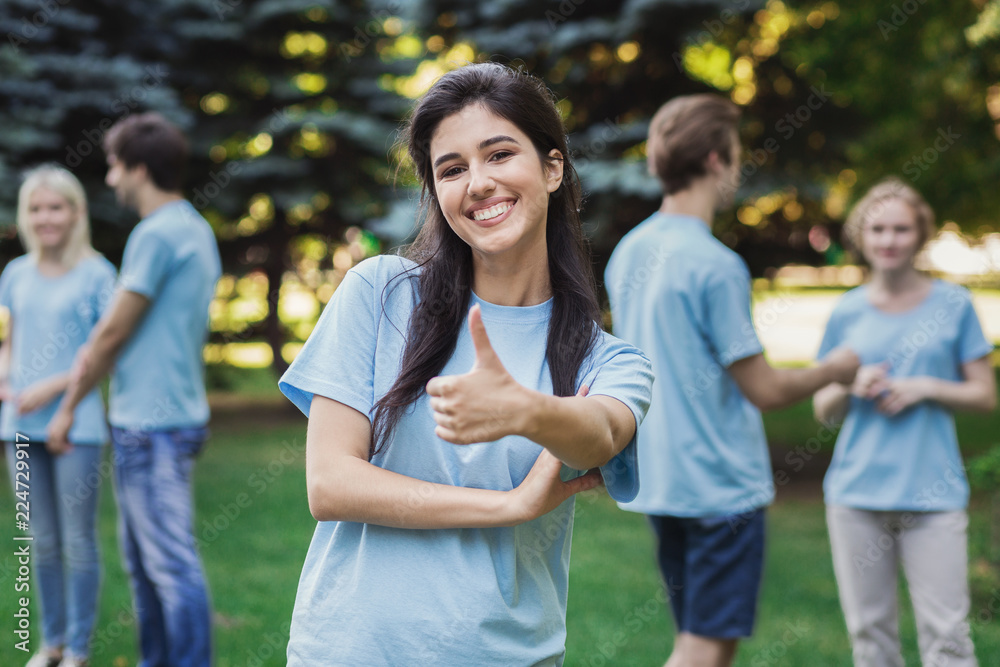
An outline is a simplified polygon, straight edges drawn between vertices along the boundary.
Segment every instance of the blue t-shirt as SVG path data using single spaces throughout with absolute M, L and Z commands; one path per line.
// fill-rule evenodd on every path
M 148 431 L 200 426 L 208 422 L 209 410 L 205 394 L 203 348 L 207 335 L 208 311 L 221 270 L 218 248 L 211 227 L 188 201 L 178 200 L 159 207 L 136 226 L 126 244 L 120 278 L 120 288 L 142 295 L 151 300 L 148 310 L 118 357 L 111 383 L 109 422 L 115 427 Z
M 574 503 L 571 498 L 553 511 L 533 521 L 509 528 L 407 530 L 353 522 L 319 522 L 308 550 L 296 597 L 288 650 L 288 665 L 560 665 L 564 651 L 568 571 Z M 416 298 L 415 264 L 391 255 L 366 260 L 347 273 L 298 357 L 280 380 L 280 388 L 307 416 L 313 394 L 323 395 L 370 416 L 374 403 L 389 390 L 399 371 L 408 323 Z M 509 436 L 494 442 L 460 446 L 436 438 L 429 400 L 425 393 L 402 417 L 385 448 L 371 460 L 374 465 L 428 482 L 485 489 L 509 490 L 521 484 L 542 448 L 523 437 Z M 552 301 L 529 307 L 503 307 L 473 298 L 470 306 L 478 302 L 491 343 L 508 372 L 523 385 L 549 394 L 552 389 L 545 353 Z M 652 378 L 647 360 L 637 350 L 602 332 L 596 348 L 580 369 L 578 385 L 588 383 L 591 395 L 611 395 L 629 406 L 639 424 L 647 408 Z M 620 500 L 635 494 L 635 440 L 602 469 L 610 494 Z M 465 323 L 443 375 L 467 373 L 476 354 Z M 408 269 L 410 277 L 395 278 Z M 579 474 L 564 468 L 564 476 Z
M 698 517 L 747 512 L 771 503 L 774 493 L 769 454 L 759 411 L 746 399 L 725 368 L 736 361 L 763 352 L 752 323 L 749 273 L 742 259 L 713 236 L 708 226 L 698 218 L 656 213 L 625 235 L 613 253 L 605 273 L 605 285 L 610 299 L 614 334 L 647 353 L 658 381 L 653 388 L 651 408 L 639 431 L 644 444 L 639 453 L 640 489 L 635 501 L 619 505 L 624 509 L 647 514 Z
M 951 511 L 966 508 L 969 494 L 951 411 L 937 402 L 924 401 L 892 417 L 879 413 L 875 401 L 850 396 L 848 409 L 824 483 L 825 500 L 828 504 L 872 510 L 921 511 Z M 953 381 L 963 380 L 961 365 L 990 353 L 993 347 L 984 336 L 967 289 L 936 279 L 928 296 L 917 306 L 903 313 L 886 313 L 870 304 L 867 285 L 845 293 L 831 314 L 818 354 L 821 358 L 840 345 L 846 345 L 858 354 L 863 365 L 889 362 L 889 377 L 927 376 Z
M 9 309 L 11 316 L 11 360 L 9 382 L 14 394 L 18 393 L 34 383 L 71 370 L 76 353 L 86 340 L 111 298 L 115 280 L 115 268 L 103 256 L 97 255 L 82 259 L 70 270 L 58 277 L 47 277 L 39 272 L 36 260 L 27 254 L 9 262 L 0 276 L 0 305 Z M 5 402 L 0 410 L 0 440 L 13 441 L 18 432 L 33 441 L 46 441 L 47 428 L 61 401 L 61 396 L 33 412 L 19 416 L 14 401 Z M 100 391 L 95 387 L 76 407 L 69 439 L 73 444 L 98 445 L 107 442 L 108 432 Z

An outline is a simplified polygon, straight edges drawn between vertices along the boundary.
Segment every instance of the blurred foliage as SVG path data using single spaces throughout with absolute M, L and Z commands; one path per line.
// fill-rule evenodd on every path
M 717 235 L 745 257 L 755 276 L 791 261 L 812 264 L 839 261 L 839 225 L 852 201 L 884 175 L 897 174 L 921 189 L 939 214 L 974 235 L 996 230 L 1000 174 L 1000 9 L 996 0 L 936 4 L 758 0 L 494 0 L 485 4 L 454 0 L 163 0 L 155 3 L 109 0 L 70 4 L 64 0 L 5 0 L 0 6 L 0 188 L 0 219 L 11 241 L 0 251 L 8 258 L 20 252 L 12 228 L 19 170 L 43 161 L 58 161 L 79 174 L 91 196 L 95 246 L 117 262 L 134 215 L 120 209 L 103 183 L 102 134 L 113 122 L 139 110 L 157 109 L 186 128 L 194 153 L 185 192 L 215 227 L 227 274 L 213 308 L 213 360 L 225 361 L 232 342 L 267 341 L 262 353 L 278 366 L 311 329 L 316 315 L 351 265 L 411 236 L 416 222 L 412 176 L 397 170 L 396 131 L 412 103 L 442 72 L 470 61 L 498 59 L 545 78 L 560 100 L 577 166 L 587 191 L 584 216 L 599 272 L 621 234 L 656 209 L 660 188 L 645 170 L 645 134 L 649 117 L 670 96 L 709 90 L 728 96 L 745 108 L 743 180 L 736 208 L 718 217 Z

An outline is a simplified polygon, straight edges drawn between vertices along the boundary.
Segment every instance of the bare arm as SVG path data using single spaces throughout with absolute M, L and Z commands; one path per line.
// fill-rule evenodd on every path
M 9 379 L 11 359 L 11 344 L 13 325 L 12 319 L 8 319 L 8 324 L 7 326 L 8 334 L 0 345 L 0 401 L 12 400 L 9 383 Z
M 846 416 L 849 408 L 851 395 L 870 400 L 875 399 L 884 387 L 884 383 L 889 367 L 887 363 L 865 365 L 860 368 L 851 384 L 831 383 L 817 392 L 813 399 L 814 415 L 818 421 L 825 423 L 841 423 Z
M 510 492 L 467 488 L 431 483 L 379 468 L 368 461 L 370 423 L 367 417 L 354 409 L 322 396 L 316 396 L 312 399 L 307 435 L 306 466 L 307 492 L 311 514 L 319 521 L 349 521 L 412 529 L 512 526 L 535 518 L 552 510 L 575 493 L 593 488 L 599 483 L 598 473 L 592 473 L 563 483 L 559 477 L 561 462 L 544 450 L 520 486 Z
M 833 382 L 851 383 L 859 366 L 858 357 L 849 350 L 843 348 L 830 353 L 824 362 L 808 368 L 776 369 L 768 363 L 761 353 L 734 362 L 727 369 L 747 399 L 763 412 L 784 408 L 807 398 L 821 388 Z
M 137 293 L 120 289 L 116 293 L 113 301 L 107 312 L 98 322 L 91 334 L 85 348 L 85 356 L 80 365 L 81 358 L 77 358 L 78 368 L 74 368 L 74 375 L 59 408 L 72 411 L 76 406 L 110 371 L 121 349 L 130 337 L 146 312 L 150 302 L 146 297 Z
M 427 391 L 437 424 L 436 435 L 457 445 L 493 441 L 508 435 L 524 436 L 541 445 L 566 464 L 578 470 L 584 470 L 605 464 L 628 444 L 636 432 L 635 416 L 623 402 L 608 396 L 592 396 L 556 397 L 523 387 L 505 370 L 490 343 L 477 305 L 469 313 L 469 328 L 476 351 L 476 362 L 468 374 L 435 377 L 427 383 Z
M 612 397 L 599 395 L 591 396 L 557 397 L 532 391 L 526 403 L 527 420 L 522 434 L 552 452 L 555 456 L 575 469 L 582 470 L 603 465 L 626 447 L 635 434 L 636 426 L 634 415 L 624 403 Z
M 113 302 L 92 331 L 87 343 L 78 351 L 68 386 L 58 409 L 49 424 L 47 446 L 52 453 L 57 454 L 70 450 L 68 435 L 73 422 L 73 412 L 79 403 L 111 369 L 121 349 L 132 334 L 145 314 L 150 302 L 147 298 L 134 292 L 120 289 L 116 292 Z
M 880 398 L 877 405 L 879 410 L 890 415 L 896 414 L 919 402 L 927 400 L 936 402 L 952 410 L 988 413 L 996 407 L 997 397 L 995 377 L 989 355 L 962 365 L 963 381 L 953 381 L 927 376 L 903 378 L 886 378 L 883 385 L 879 387 Z

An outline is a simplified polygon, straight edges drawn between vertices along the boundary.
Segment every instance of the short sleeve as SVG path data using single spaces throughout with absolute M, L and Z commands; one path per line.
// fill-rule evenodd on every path
M 173 257 L 173 252 L 167 244 L 152 235 L 141 233 L 132 236 L 126 244 L 120 276 L 120 286 L 124 289 L 144 296 L 152 300 L 158 295 L 169 272 Z
M 817 355 L 817 360 L 821 360 L 834 349 L 838 347 L 842 342 L 842 318 L 839 307 L 836 307 L 830 316 L 827 322 Z
M 751 292 L 750 277 L 744 266 L 741 271 L 729 270 L 715 274 L 709 284 L 706 302 L 707 314 L 707 329 L 706 333 L 715 355 L 721 365 L 726 368 L 737 361 L 764 352 L 753 325 L 750 294 Z
M 376 321 L 374 287 L 356 268 L 348 272 L 324 310 L 316 326 L 300 352 L 279 381 L 279 389 L 308 417 L 313 396 L 318 394 L 346 405 L 369 417 L 374 403 L 374 363 L 376 340 Z
M 981 324 L 976 312 L 970 295 L 967 291 L 963 290 L 962 318 L 960 322 L 958 345 L 959 362 L 963 364 L 980 358 L 992 352 L 994 345 L 987 340 L 982 330 Z
M 639 481 L 637 451 L 639 427 L 650 405 L 652 385 L 654 379 L 650 362 L 639 350 L 614 337 L 604 334 L 593 357 L 593 363 L 580 384 L 589 386 L 589 396 L 600 395 L 610 396 L 622 402 L 632 411 L 636 425 L 636 434 L 627 446 L 600 469 L 609 495 L 618 502 L 629 502 L 635 498 L 639 489 Z
M 90 293 L 90 307 L 92 315 L 92 322 L 96 323 L 105 312 L 110 304 L 115 291 L 116 275 L 113 265 L 108 261 L 101 259 L 98 264 L 93 281 Z
M 15 265 L 9 261 L 0 275 L 0 306 L 10 310 L 12 307 L 12 287 L 13 279 L 12 275 L 15 270 Z

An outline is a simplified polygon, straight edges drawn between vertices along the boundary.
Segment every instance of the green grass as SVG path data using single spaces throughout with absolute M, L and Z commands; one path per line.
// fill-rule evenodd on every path
M 218 399 L 212 438 L 196 469 L 196 532 L 208 574 L 215 611 L 214 637 L 217 667 L 283 665 L 289 620 L 300 570 L 315 523 L 308 512 L 304 488 L 304 419 L 271 398 L 256 394 L 248 399 Z M 674 631 L 654 562 L 651 534 L 642 516 L 618 510 L 605 495 L 592 491 L 579 499 L 574 535 L 568 619 L 567 666 L 630 665 L 661 666 L 669 653 Z M 744 667 L 771 665 L 850 666 L 849 646 L 837 599 L 821 502 L 812 480 L 809 493 L 787 495 L 783 488 L 769 516 L 769 546 L 756 635 L 742 646 L 737 664 Z M 128 667 L 137 663 L 135 624 L 115 536 L 115 511 L 110 482 L 105 484 L 101 496 L 100 526 L 105 574 L 95 647 L 94 666 Z M 1000 664 L 1000 624 L 989 610 L 991 600 L 1000 598 L 1000 581 L 984 560 L 989 546 L 989 505 L 977 496 L 971 510 L 970 547 L 975 589 L 972 622 L 981 665 Z M 0 551 L 0 638 L 0 665 L 21 665 L 26 657 L 13 648 L 12 619 L 15 603 L 14 517 L 8 478 L 3 474 L 0 489 L 0 541 L 8 545 Z M 806 408 L 769 415 L 767 424 L 775 440 L 792 446 L 805 442 L 817 431 Z M 996 417 L 959 426 L 964 443 L 976 450 L 997 439 Z M 903 638 L 908 664 L 919 664 L 912 615 L 904 598 Z M 40 620 L 36 606 L 32 615 L 33 647 L 39 638 Z

